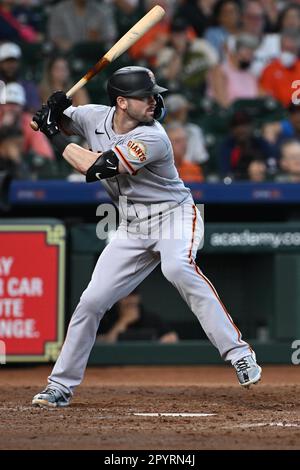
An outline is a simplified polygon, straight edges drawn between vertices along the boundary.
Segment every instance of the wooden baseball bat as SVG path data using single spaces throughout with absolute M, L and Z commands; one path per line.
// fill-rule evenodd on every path
M 71 97 L 90 80 L 103 69 L 127 50 L 134 44 L 153 26 L 161 20 L 165 13 L 164 9 L 160 6 L 156 5 L 133 26 L 129 31 L 125 33 L 99 61 L 68 91 L 66 93 L 67 97 Z M 31 121 L 30 125 L 36 132 L 38 129 L 37 122 Z

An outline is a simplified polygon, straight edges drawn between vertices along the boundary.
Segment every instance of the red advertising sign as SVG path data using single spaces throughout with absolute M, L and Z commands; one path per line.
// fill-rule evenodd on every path
M 57 357 L 63 338 L 64 282 L 65 229 L 63 225 L 29 225 L 21 224 L 19 225 L 0 225 L 0 340 L 5 344 L 6 356 L 6 361 L 46 361 Z

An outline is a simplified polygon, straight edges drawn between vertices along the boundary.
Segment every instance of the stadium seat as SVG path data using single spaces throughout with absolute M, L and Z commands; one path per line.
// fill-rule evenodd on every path
M 56 161 L 46 159 L 40 156 L 30 153 L 26 154 L 26 162 L 29 166 L 32 174 L 34 178 L 39 179 L 55 179 L 59 177 L 59 169 L 58 165 Z
M 78 79 L 85 75 L 88 70 L 95 65 L 95 64 L 106 52 L 101 43 L 97 42 L 83 42 L 75 45 L 73 47 L 69 53 L 68 56 L 73 76 Z
M 29 43 L 21 43 L 20 46 L 22 50 L 22 67 L 23 77 L 28 80 L 32 80 L 36 82 L 39 82 L 41 78 L 43 67 L 43 63 L 45 55 L 44 49 L 41 44 Z
M 259 125 L 269 121 L 275 121 L 283 119 L 285 116 L 285 110 L 279 102 L 275 100 L 271 97 L 261 97 L 254 99 L 243 99 L 237 100 L 233 103 L 231 107 L 232 113 L 234 113 L 241 110 L 247 112 L 256 122 Z

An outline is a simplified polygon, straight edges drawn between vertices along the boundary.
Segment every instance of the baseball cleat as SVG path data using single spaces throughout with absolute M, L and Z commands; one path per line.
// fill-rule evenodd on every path
M 248 389 L 252 384 L 257 384 L 261 378 L 261 374 L 262 370 L 260 366 L 256 363 L 255 353 L 244 357 L 234 363 L 233 365 L 236 370 L 236 372 L 240 385 Z
M 34 406 L 44 408 L 48 408 L 65 407 L 69 405 L 70 400 L 70 396 L 62 393 L 60 390 L 56 389 L 48 388 L 48 386 L 45 390 L 39 393 L 33 397 L 32 404 Z

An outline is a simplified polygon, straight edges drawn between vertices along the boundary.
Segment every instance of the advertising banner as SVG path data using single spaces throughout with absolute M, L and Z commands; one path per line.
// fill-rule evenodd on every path
M 25 222 L 18 224 L 0 224 L 0 340 L 4 350 L 5 345 L 6 362 L 33 361 L 47 361 L 56 359 L 63 341 L 64 307 L 65 257 L 65 229 L 63 225 L 56 222 L 46 224 Z

